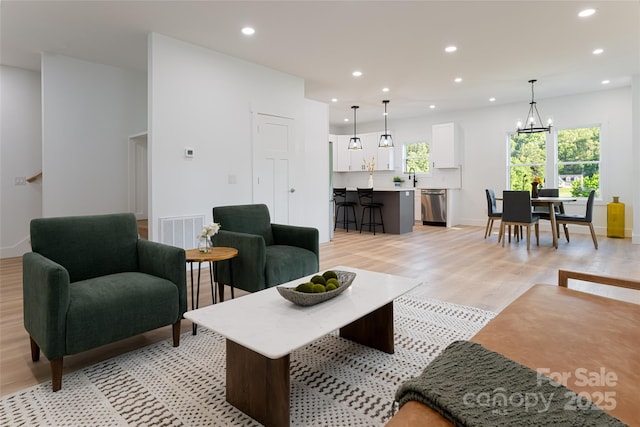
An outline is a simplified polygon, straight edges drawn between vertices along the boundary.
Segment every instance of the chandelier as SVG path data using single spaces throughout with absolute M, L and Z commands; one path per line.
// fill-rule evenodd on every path
M 545 132 L 550 132 L 552 125 L 552 118 L 548 119 L 546 127 L 542 126 L 542 121 L 539 113 L 537 107 L 534 96 L 534 84 L 537 80 L 533 79 L 528 81 L 531 85 L 531 93 L 532 95 L 526 123 L 524 126 L 520 119 L 517 123 L 517 134 L 527 134 Z

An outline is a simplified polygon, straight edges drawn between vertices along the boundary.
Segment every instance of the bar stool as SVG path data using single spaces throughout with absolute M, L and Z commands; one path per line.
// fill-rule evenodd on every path
M 382 232 L 385 233 L 382 212 L 383 203 L 373 201 L 373 188 L 357 188 L 359 202 L 363 209 L 362 212 L 360 226 L 360 234 L 365 225 L 368 225 L 369 231 L 373 231 L 375 236 L 377 226 L 382 226 Z M 365 213 L 368 209 L 369 213 L 369 222 L 364 222 Z M 375 212 L 378 211 L 380 222 L 375 222 Z
M 335 208 L 334 229 L 335 230 L 338 223 L 339 223 L 345 228 L 348 233 L 349 229 L 349 224 L 352 223 L 355 225 L 355 230 L 358 231 L 357 218 L 355 208 L 357 202 L 351 202 L 347 201 L 347 193 L 346 188 L 333 188 L 333 196 L 335 204 Z M 353 220 L 349 220 L 349 213 L 348 208 L 350 208 L 353 215 Z M 342 219 L 338 221 L 339 211 L 342 207 Z

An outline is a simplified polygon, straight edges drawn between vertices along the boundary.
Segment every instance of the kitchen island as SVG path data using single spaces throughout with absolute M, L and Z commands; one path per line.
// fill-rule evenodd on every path
M 398 234 L 402 234 L 413 231 L 414 219 L 414 188 L 393 187 L 389 188 L 374 188 L 374 201 L 383 203 L 382 211 L 385 229 L 385 233 Z M 356 188 L 347 188 L 347 201 L 351 201 L 356 203 L 356 213 L 358 225 L 358 229 L 360 229 L 361 219 L 363 209 L 360 205 L 358 200 Z

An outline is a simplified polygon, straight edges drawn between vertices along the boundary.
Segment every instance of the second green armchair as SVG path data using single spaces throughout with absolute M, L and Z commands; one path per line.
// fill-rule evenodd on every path
M 213 219 L 221 225 L 221 229 L 212 240 L 215 246 L 225 246 L 238 248 L 238 257 L 232 261 L 234 286 L 249 292 L 254 292 L 283 283 L 317 272 L 319 268 L 319 237 L 318 230 L 314 228 L 277 224 L 271 223 L 268 207 L 262 204 L 213 207 Z M 231 284 L 228 263 L 220 263 L 218 277 L 222 283 Z

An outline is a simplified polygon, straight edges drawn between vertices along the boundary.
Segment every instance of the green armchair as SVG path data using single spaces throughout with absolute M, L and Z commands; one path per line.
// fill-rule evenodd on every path
M 237 248 L 239 253 L 232 263 L 223 263 L 218 267 L 218 280 L 249 292 L 254 292 L 283 283 L 317 272 L 319 268 L 319 237 L 318 230 L 314 228 L 277 224 L 271 223 L 268 207 L 262 204 L 213 207 L 213 219 L 221 225 L 221 230 L 212 239 L 213 246 L 224 246 Z M 229 264 L 233 270 L 233 283 L 231 283 Z
M 109 214 L 103 215 L 33 219 L 30 224 L 31 252 L 23 255 L 23 282 L 24 326 L 30 336 L 32 361 L 38 361 L 41 350 L 50 362 L 53 392 L 58 391 L 62 384 L 63 356 L 74 354 L 167 325 L 173 325 L 173 346 L 179 346 L 180 323 L 187 306 L 185 253 L 183 249 L 145 240 L 139 238 L 134 214 Z

